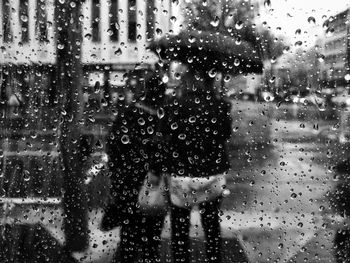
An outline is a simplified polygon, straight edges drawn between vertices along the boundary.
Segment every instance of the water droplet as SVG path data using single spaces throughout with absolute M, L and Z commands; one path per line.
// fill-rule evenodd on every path
M 122 55 L 122 51 L 121 48 L 119 48 L 113 53 L 118 56 Z
M 142 126 L 143 125 L 145 124 L 145 120 L 143 118 L 139 118 L 138 120 L 138 124 Z
M 295 32 L 296 35 L 300 35 L 301 33 L 301 29 L 297 29 Z
M 65 45 L 60 43 L 60 44 L 57 45 L 57 48 L 61 50 L 64 49 Z
M 186 138 L 186 134 L 182 133 L 178 135 L 178 138 L 181 140 L 185 140 Z
M 236 46 L 237 45 L 239 45 L 243 42 L 242 41 L 240 37 L 237 37 L 235 41 Z
M 239 66 L 240 64 L 240 60 L 237 58 L 235 58 L 234 62 L 234 66 Z
M 226 83 L 230 81 L 231 80 L 231 76 L 230 75 L 226 75 L 224 78 L 224 82 L 226 82 Z
M 245 24 L 241 21 L 239 21 L 235 24 L 235 28 L 238 30 L 242 29 L 244 25 Z
M 329 37 L 333 36 L 334 32 L 334 28 L 328 28 L 326 31 L 326 36 Z
M 317 107 L 319 111 L 324 112 L 326 110 L 327 106 L 325 101 L 321 99 L 315 98 L 315 100 Z
M 161 36 L 163 32 L 160 28 L 157 28 L 155 31 L 158 36 Z
M 26 22 L 28 22 L 28 16 L 24 15 L 21 15 L 20 19 L 21 17 L 21 21 Z
M 296 41 L 294 45 L 297 47 L 298 47 L 302 46 L 303 42 L 301 41 Z
M 213 69 L 210 69 L 208 73 L 211 78 L 215 78 L 215 77 L 217 74 L 217 72 L 215 68 L 211 68 Z
M 219 24 L 220 20 L 218 16 L 216 16 L 214 20 L 209 23 L 214 27 L 217 27 Z
M 121 139 L 121 141 L 123 144 L 127 144 L 131 141 L 130 140 L 128 135 L 123 135 Z
M 88 35 L 87 33 L 84 37 L 88 40 L 91 40 L 92 39 L 92 35 L 88 33 Z
M 192 43 L 196 42 L 196 38 L 194 36 L 190 36 L 189 38 L 189 42 Z
M 171 22 L 174 23 L 177 21 L 177 18 L 174 16 L 173 15 L 170 19 Z
M 164 109 L 161 107 L 158 109 L 157 110 L 157 116 L 160 120 L 161 119 L 164 117 L 165 113 Z
M 269 0 L 264 0 L 264 6 L 265 8 L 269 8 L 271 5 L 271 1 Z
M 346 74 L 344 77 L 344 78 L 346 81 L 350 81 L 350 74 Z
M 308 23 L 316 24 L 314 23 L 316 23 L 316 19 L 312 16 L 311 16 L 307 19 Z
M 332 130 L 334 130 L 334 131 L 339 129 L 340 128 L 340 124 L 338 123 L 337 123 L 332 126 Z
M 283 53 L 285 54 L 289 52 L 290 48 L 291 47 L 285 46 L 283 49 Z
M 318 54 L 318 60 L 319 62 L 323 62 L 325 58 L 325 55 L 321 54 Z
M 273 56 L 271 59 L 271 63 L 273 64 L 276 63 L 277 58 L 275 57 L 277 56 Z
M 171 128 L 172 130 L 176 130 L 178 128 L 178 124 L 175 122 L 171 124 Z
M 147 130 L 148 134 L 153 134 L 154 132 L 154 128 L 152 126 L 148 126 L 150 127 L 147 127 Z
M 332 151 L 328 149 L 326 154 L 327 158 L 331 158 L 333 156 L 333 152 Z

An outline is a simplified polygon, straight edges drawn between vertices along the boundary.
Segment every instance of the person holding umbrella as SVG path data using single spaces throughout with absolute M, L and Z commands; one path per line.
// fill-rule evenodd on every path
M 166 109 L 166 115 L 161 124 L 161 132 L 167 141 L 169 154 L 168 169 L 171 175 L 170 183 L 172 247 L 174 262 L 190 262 L 190 241 L 189 234 L 191 209 L 196 203 L 201 210 L 202 222 L 206 238 L 207 262 L 215 263 L 221 262 L 221 238 L 219 218 L 219 212 L 222 194 L 224 190 L 224 181 L 223 176 L 230 168 L 228 157 L 225 148 L 225 142 L 230 137 L 231 131 L 230 104 L 219 98 L 215 95 L 213 87 L 213 79 L 204 68 L 194 67 L 189 64 L 183 64 L 182 84 L 177 93 L 177 98 Z M 196 194 L 192 200 L 190 197 L 194 190 Z M 215 189 L 212 195 L 206 191 Z M 186 195 L 190 198 L 182 198 Z
M 230 193 L 226 188 L 226 175 L 230 168 L 228 156 L 224 146 L 231 134 L 231 104 L 215 93 L 214 88 L 214 79 L 218 71 L 235 75 L 243 73 L 262 73 L 262 62 L 254 48 L 248 43 L 212 32 L 194 31 L 182 32 L 178 35 L 168 35 L 150 44 L 149 48 L 157 54 L 161 60 L 179 61 L 183 68 L 182 74 L 178 74 L 177 78 L 181 77 L 181 84 L 176 93 L 176 99 L 165 108 L 166 115 L 161 122 L 161 132 L 167 144 L 169 181 L 171 212 L 172 249 L 174 262 L 190 263 L 190 239 L 189 235 L 191 210 L 195 206 L 199 207 L 206 240 L 206 262 L 215 263 L 221 262 L 221 233 L 219 217 L 219 213 L 222 197 Z

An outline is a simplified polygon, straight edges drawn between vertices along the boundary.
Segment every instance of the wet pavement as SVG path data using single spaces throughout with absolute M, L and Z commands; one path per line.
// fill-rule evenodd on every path
M 334 213 L 328 202 L 327 197 L 337 182 L 337 177 L 332 168 L 338 160 L 346 155 L 346 148 L 342 148 L 337 139 L 336 119 L 328 120 L 319 115 L 312 115 L 301 118 L 284 117 L 286 112 L 267 104 L 245 104 L 244 106 L 236 104 L 233 115 L 238 128 L 234 132 L 229 149 L 232 169 L 229 175 L 228 186 L 232 194 L 223 201 L 221 221 L 224 243 L 223 253 L 225 262 L 335 262 L 333 244 L 336 229 L 342 226 L 342 219 Z M 28 225 L 39 224 L 61 245 L 64 241 L 64 235 L 62 231 L 62 212 L 58 206 L 25 206 L 15 205 L 8 213 L 8 217 L 2 221 L 11 225 Z M 102 214 L 101 209 L 94 209 L 89 213 L 90 245 L 86 251 L 74 254 L 75 259 L 82 262 L 108 262 L 119 243 L 119 228 L 109 232 L 103 232 L 98 228 Z M 191 232 L 194 262 L 203 262 L 203 234 L 198 211 L 194 210 L 191 217 Z M 170 262 L 169 233 L 169 218 L 167 216 L 162 236 L 164 241 L 162 250 L 164 262 Z

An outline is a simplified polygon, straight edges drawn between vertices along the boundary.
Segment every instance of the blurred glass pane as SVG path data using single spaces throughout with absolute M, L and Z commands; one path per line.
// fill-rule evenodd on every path
M 83 1 L 53 0 L 1 0 L 0 8 L 0 262 L 113 262 L 169 262 L 173 261 L 194 262 L 350 262 L 349 206 L 350 140 L 350 4 L 341 0 L 327 1 L 229 0 L 87 0 Z

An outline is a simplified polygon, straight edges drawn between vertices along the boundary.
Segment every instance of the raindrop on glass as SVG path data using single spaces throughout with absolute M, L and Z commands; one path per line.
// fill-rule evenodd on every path
M 161 107 L 157 110 L 157 116 L 160 120 L 161 119 L 164 117 L 165 113 L 164 109 Z
M 123 144 L 127 144 L 131 141 L 130 140 L 128 135 L 123 135 L 121 139 L 121 141 Z
M 242 29 L 244 25 L 245 24 L 241 21 L 239 21 L 235 24 L 235 28 L 238 30 Z
M 214 27 L 217 27 L 219 24 L 220 20 L 218 16 L 216 16 L 214 20 L 209 23 Z
M 122 55 L 122 51 L 121 48 L 119 48 L 113 53 L 118 56 Z

